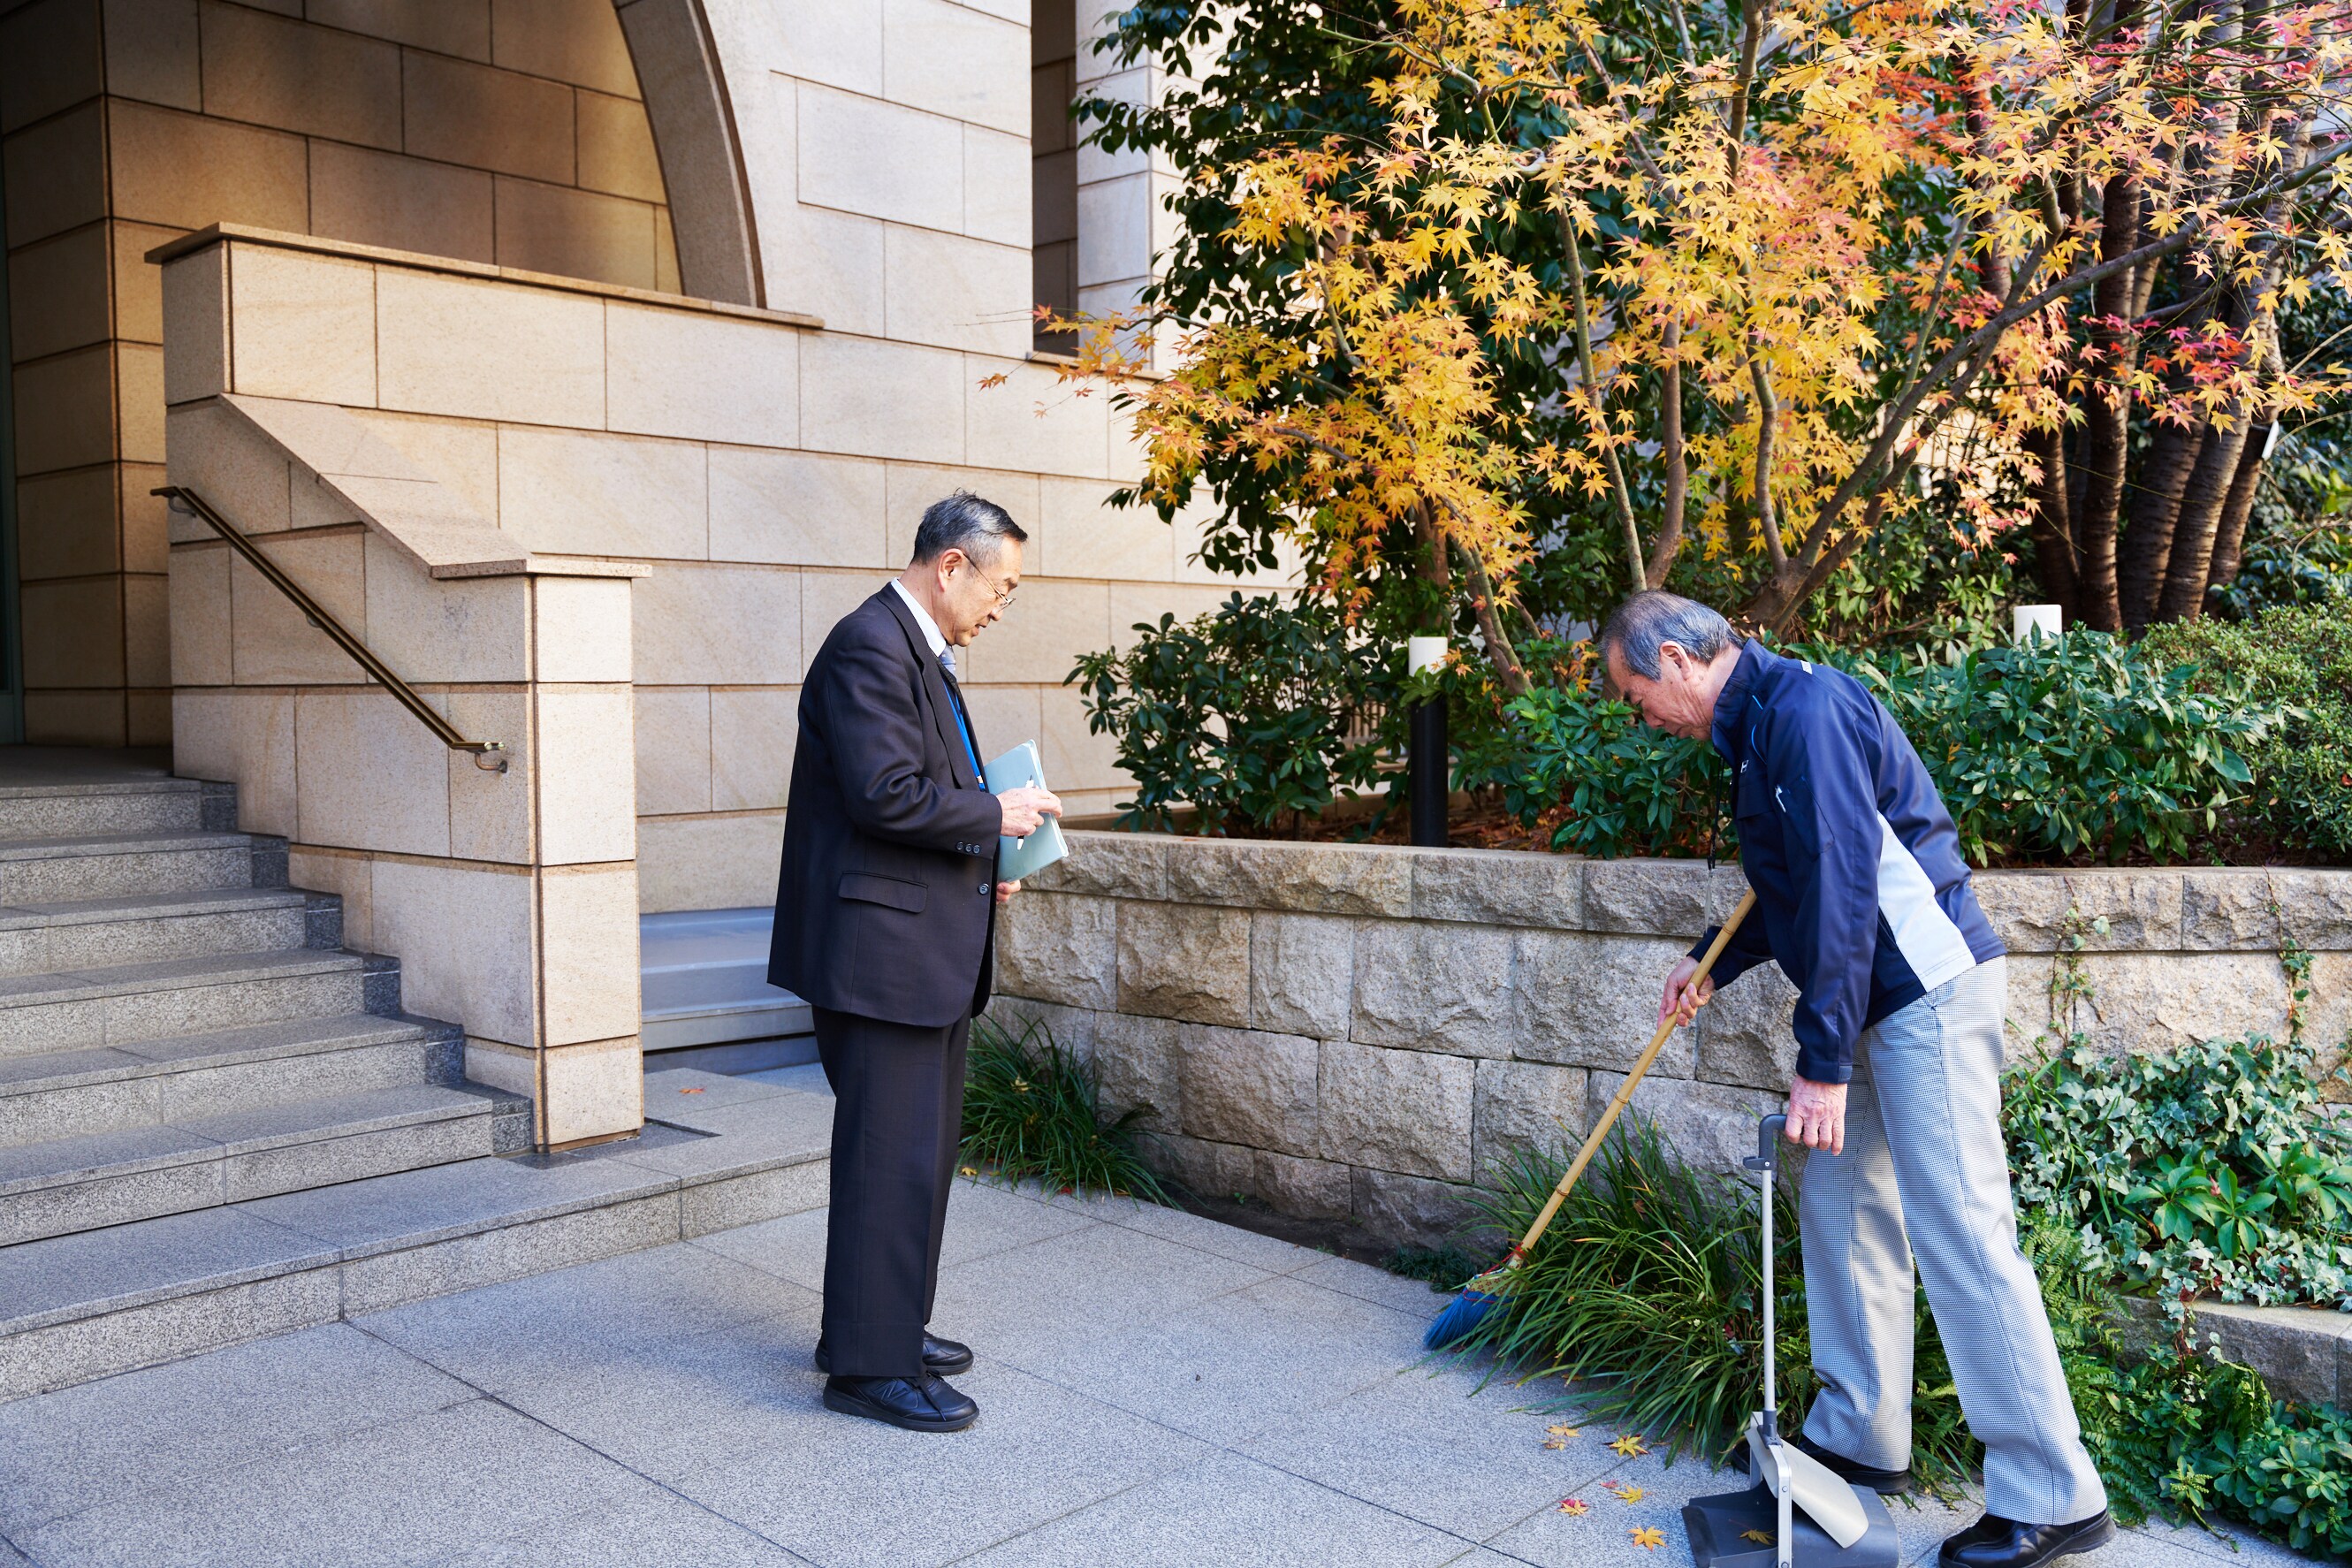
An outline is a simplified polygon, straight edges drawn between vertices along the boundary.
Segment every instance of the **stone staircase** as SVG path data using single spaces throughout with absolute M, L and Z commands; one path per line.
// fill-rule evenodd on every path
M 830 1100 L 803 1088 L 677 1070 L 647 1079 L 650 1120 L 642 1137 L 563 1154 L 531 1154 L 529 1102 L 465 1081 L 459 1026 L 402 1014 L 397 961 L 343 951 L 339 900 L 289 888 L 284 841 L 237 831 L 234 787 L 171 777 L 156 758 L 0 747 L 0 1402 L 247 1340 L 821 1205 L 827 1196 Z
M 234 831 L 234 795 L 227 787 L 157 776 L 68 784 L 0 784 L 0 1247 L 509 1151 L 529 1141 L 528 1104 L 463 1083 L 461 1036 L 454 1026 L 401 1016 L 396 963 L 341 951 L 338 901 L 287 889 L 283 843 Z

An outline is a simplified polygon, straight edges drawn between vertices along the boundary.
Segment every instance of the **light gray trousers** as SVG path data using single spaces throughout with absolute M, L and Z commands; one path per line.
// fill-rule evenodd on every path
M 2105 1489 L 2084 1447 L 2032 1268 L 2021 1251 L 1999 1118 L 2007 964 L 1998 958 L 1935 990 L 1865 1031 L 1857 1047 L 1842 1154 L 1811 1152 L 1803 1170 L 1800 1209 L 1812 1360 L 1822 1384 L 1803 1429 L 1821 1447 L 1866 1466 L 1900 1469 L 1910 1463 L 1915 1257 L 1970 1430 L 1986 1445 L 1985 1505 L 1993 1515 L 2041 1524 L 2076 1522 L 2105 1508 Z

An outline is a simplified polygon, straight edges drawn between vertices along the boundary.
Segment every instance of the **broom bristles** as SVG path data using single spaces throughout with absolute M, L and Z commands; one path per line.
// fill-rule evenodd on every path
M 1501 1300 L 1515 1280 L 1517 1252 L 1509 1259 L 1466 1282 L 1454 1300 L 1446 1306 L 1423 1336 L 1425 1348 L 1438 1350 L 1466 1337 Z

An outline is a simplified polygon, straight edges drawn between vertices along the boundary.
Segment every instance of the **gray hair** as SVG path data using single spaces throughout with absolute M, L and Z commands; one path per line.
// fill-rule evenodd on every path
M 1700 663 L 1709 663 L 1740 641 L 1727 620 L 1714 609 L 1677 595 L 1661 590 L 1645 590 L 1628 598 L 1612 612 L 1601 629 L 1600 640 L 1604 658 L 1613 648 L 1632 671 L 1652 680 L 1661 677 L 1660 650 L 1664 643 L 1674 642 Z
M 1002 507 L 967 491 L 960 490 L 930 505 L 923 513 L 916 533 L 911 560 L 914 564 L 929 564 L 950 549 L 961 550 L 969 559 L 984 565 L 993 563 L 1004 542 L 1024 542 L 1028 536 Z

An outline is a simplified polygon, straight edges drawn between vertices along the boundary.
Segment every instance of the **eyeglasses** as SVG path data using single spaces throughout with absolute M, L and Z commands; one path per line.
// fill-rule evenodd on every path
M 995 595 L 995 605 L 1000 610 L 1008 608 L 1013 601 L 1018 586 L 1017 580 L 1012 588 L 1003 588 L 997 584 L 967 557 L 966 561 L 977 576 L 992 590 Z

